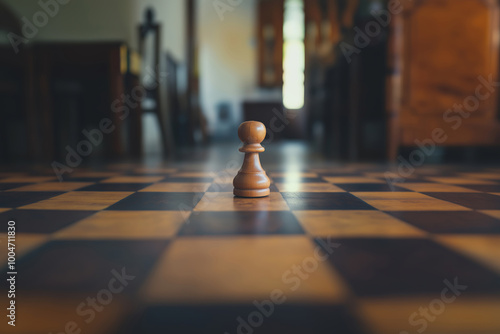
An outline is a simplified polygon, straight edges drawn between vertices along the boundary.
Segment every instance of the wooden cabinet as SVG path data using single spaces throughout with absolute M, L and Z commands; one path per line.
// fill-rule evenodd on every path
M 130 74 L 130 52 L 124 43 L 119 41 L 101 42 L 56 42 L 36 43 L 31 50 L 34 61 L 34 97 L 37 107 L 30 110 L 29 118 L 38 119 L 41 151 L 36 157 L 43 160 L 61 159 L 67 155 L 65 146 L 76 147 L 77 142 L 86 138 L 81 134 L 81 130 L 97 127 L 101 119 L 110 117 L 116 129 L 104 138 L 105 155 L 113 157 L 122 157 L 128 152 L 125 131 L 126 126 L 133 131 L 140 123 L 140 104 L 129 108 L 124 99 L 125 94 L 130 94 L 131 87 L 127 87 L 127 83 L 135 88 L 139 83 L 124 79 Z M 131 143 L 132 148 L 137 143 Z
M 277 87 L 281 87 L 282 83 L 283 69 L 283 24 L 284 0 L 259 0 L 258 5 L 258 22 L 257 26 L 258 46 L 258 76 L 259 86 L 267 88 Z
M 498 114 L 498 92 L 500 86 L 487 84 L 488 80 L 496 83 L 498 79 L 499 17 L 499 3 L 495 0 L 407 0 L 402 2 L 403 13 L 392 16 L 389 55 L 389 69 L 387 106 L 389 121 L 389 155 L 392 160 L 396 159 L 399 146 L 418 146 L 418 142 L 431 140 L 434 144 L 448 146 L 495 145 L 500 144 L 500 128 Z

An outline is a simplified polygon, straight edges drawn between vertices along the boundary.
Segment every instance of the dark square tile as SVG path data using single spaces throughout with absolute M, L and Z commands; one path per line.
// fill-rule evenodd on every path
M 148 171 L 143 171 L 139 172 L 135 171 L 132 171 L 125 174 L 123 175 L 138 176 L 156 176 L 161 177 L 159 176 L 168 177 L 171 173 L 160 172 Z
M 474 190 L 485 192 L 491 192 L 495 193 L 500 192 L 500 185 L 462 185 L 462 187 Z
M 475 293 L 500 293 L 500 276 L 470 259 L 429 240 L 423 239 L 378 239 L 355 238 L 351 239 L 329 240 L 340 244 L 329 257 L 329 261 L 344 278 L 358 296 L 378 296 L 419 294 L 423 293 L 440 296 L 439 294 L 446 286 L 443 281 L 447 279 L 452 283 L 456 277 L 460 285 L 467 285 L 467 294 L 471 295 Z M 325 239 L 317 239 L 318 244 L 325 248 L 329 241 Z
M 142 189 L 154 183 L 98 183 L 82 188 L 81 188 L 76 191 L 137 191 Z
M 433 192 L 435 193 L 425 193 L 426 195 L 450 202 L 470 208 L 478 210 L 500 210 L 500 196 L 484 193 L 439 193 Z
M 405 183 L 428 183 L 432 182 L 424 178 L 413 177 L 411 178 L 405 178 L 401 177 L 403 178 L 397 178 L 393 179 L 389 178 L 388 179 L 384 179 L 384 181 L 388 182 L 401 183 L 403 186 L 404 184 Z
M 500 220 L 494 218 L 476 211 L 400 211 L 396 212 L 387 212 L 395 217 L 430 233 L 463 233 L 496 234 L 500 234 Z
M 352 194 L 346 193 L 335 193 L 305 192 L 287 192 L 285 193 L 281 193 L 291 210 L 374 210 L 374 208 Z
M 232 192 L 234 187 L 232 186 L 234 185 L 230 184 L 225 183 L 223 184 L 211 184 L 209 188 L 208 187 L 207 192 Z M 277 188 L 274 184 L 271 184 L 270 187 L 270 191 L 273 192 L 279 192 Z
M 233 186 L 232 184 L 228 183 L 218 183 L 216 184 L 211 184 L 207 190 L 207 192 L 232 192 L 234 187 Z
M 184 224 L 178 235 L 186 236 L 193 235 L 236 235 L 269 234 L 304 234 L 302 227 L 294 215 L 288 211 L 231 211 L 229 212 L 193 212 L 190 217 L 188 223 Z
M 54 197 L 62 194 L 65 192 L 21 192 L 13 191 L 11 192 L 0 192 L 0 208 L 13 208 L 26 205 Z
M 358 183 L 346 184 L 339 183 L 335 184 L 340 188 L 349 192 L 372 192 L 395 191 L 399 192 L 410 191 L 407 189 L 403 188 L 393 185 L 386 184 L 368 183 Z
M 11 210 L 6 212 L 0 213 L 0 225 L 5 225 L 4 231 L 7 231 L 7 222 L 13 219 L 16 223 L 16 232 L 21 233 L 50 233 L 54 232 L 91 215 L 95 212 L 93 211 L 76 211 L 72 210 L 68 211 L 58 210 Z
M 148 276 L 151 269 L 167 245 L 169 241 L 161 240 L 134 241 L 130 240 L 124 241 L 110 240 L 90 241 L 72 240 L 70 241 L 53 241 L 22 258 L 18 261 L 17 268 L 18 272 L 23 274 L 17 276 L 17 284 L 19 289 L 24 291 L 55 292 L 89 292 L 95 294 L 103 288 L 107 288 L 110 281 L 115 276 L 112 271 L 115 270 L 120 275 L 123 269 L 125 274 L 136 277 L 125 281 L 129 284 L 122 290 L 127 294 L 135 291 Z
M 333 172 L 319 172 L 318 175 L 320 175 L 322 177 L 346 177 L 357 176 L 362 177 L 365 175 L 361 172 L 337 172 L 331 171 Z
M 200 200 L 204 193 L 178 192 L 138 192 L 129 196 L 109 207 L 107 210 L 176 210 L 181 211 L 188 210 L 192 210 Z
M 73 177 L 69 176 L 67 177 L 63 177 L 64 181 L 71 182 L 99 182 L 103 180 L 110 178 L 108 177 Z
M 167 176 L 167 177 L 160 181 L 161 182 L 171 182 L 184 183 L 188 182 L 199 183 L 209 183 L 214 181 L 215 180 L 211 177 L 171 177 Z
M 211 333 L 244 333 L 275 334 L 279 333 L 296 334 L 322 334 L 327 333 L 360 334 L 366 333 L 360 327 L 359 322 L 345 306 L 339 305 L 292 305 L 282 304 L 278 305 L 266 300 L 262 301 L 258 300 L 259 305 L 265 305 L 263 310 L 258 308 L 254 305 L 216 305 L 196 306 L 165 305 L 149 306 L 144 312 L 127 323 L 124 329 L 125 333 L 146 333 L 150 334 L 163 333 L 181 333 L 188 334 Z
M 0 191 L 8 190 L 10 189 L 14 189 L 20 187 L 35 184 L 33 183 L 0 183 Z
M 414 173 L 413 174 L 418 176 L 427 177 L 461 177 L 459 173 L 458 175 L 459 170 L 455 169 L 457 168 L 451 169 L 444 168 L 440 167 L 442 168 L 431 170 L 423 170 L 415 169 Z
M 298 178 L 293 178 L 293 182 L 304 183 L 325 183 L 326 181 L 320 177 L 300 177 Z M 271 180 L 275 183 L 286 183 L 286 182 L 290 181 L 290 179 L 285 177 L 272 177 Z

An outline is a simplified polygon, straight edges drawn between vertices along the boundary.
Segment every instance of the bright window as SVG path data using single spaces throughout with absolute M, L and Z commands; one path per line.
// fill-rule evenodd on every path
M 286 109 L 299 109 L 303 107 L 304 103 L 304 78 L 305 58 L 304 35 L 305 28 L 304 25 L 304 5 L 303 0 L 285 0 L 284 20 L 283 35 L 284 39 L 283 52 L 283 103 Z

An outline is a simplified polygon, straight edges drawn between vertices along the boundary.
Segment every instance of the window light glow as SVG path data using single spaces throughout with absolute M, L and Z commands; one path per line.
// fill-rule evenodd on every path
M 283 51 L 283 103 L 286 109 L 299 109 L 303 107 L 304 103 L 304 80 L 305 58 L 304 35 L 305 28 L 304 23 L 304 8 L 303 0 L 285 0 L 285 5 L 283 35 L 284 40 Z

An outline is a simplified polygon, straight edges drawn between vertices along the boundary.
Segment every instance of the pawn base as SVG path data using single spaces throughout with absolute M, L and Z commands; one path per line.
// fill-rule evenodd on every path
M 261 189 L 240 189 L 234 188 L 233 193 L 234 195 L 238 197 L 255 198 L 269 196 L 270 194 L 270 190 L 269 188 Z

